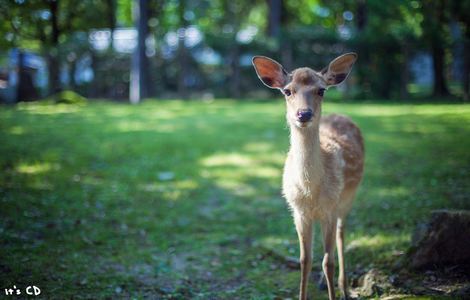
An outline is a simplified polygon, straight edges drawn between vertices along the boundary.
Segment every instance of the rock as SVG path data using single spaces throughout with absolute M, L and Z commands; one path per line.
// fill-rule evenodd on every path
M 378 270 L 376 269 L 371 269 L 359 279 L 359 287 L 358 292 L 361 297 L 370 297 L 383 294 L 385 290 L 389 289 L 391 286 L 387 281 L 387 277 Z
M 432 212 L 431 219 L 427 225 L 419 225 L 413 236 L 412 242 L 412 246 L 408 252 L 408 257 L 410 261 L 410 266 L 415 269 L 421 269 L 439 266 L 466 264 L 470 263 L 470 211 L 465 211 L 437 210 Z
M 360 292 L 361 295 L 366 297 L 370 297 L 374 295 L 379 293 L 380 291 L 377 286 L 375 282 L 375 274 L 371 271 L 375 271 L 376 270 L 372 270 L 367 273 L 360 279 L 360 283 L 359 283 L 361 287 Z

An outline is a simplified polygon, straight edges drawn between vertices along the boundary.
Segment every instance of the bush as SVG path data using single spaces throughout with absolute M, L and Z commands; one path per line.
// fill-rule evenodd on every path
M 87 103 L 87 98 L 84 97 L 73 91 L 67 90 L 54 94 L 53 99 L 55 103 L 72 104 L 83 104 Z

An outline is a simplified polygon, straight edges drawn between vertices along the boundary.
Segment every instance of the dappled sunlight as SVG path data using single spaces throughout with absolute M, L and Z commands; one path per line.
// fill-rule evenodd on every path
M 398 186 L 374 188 L 370 193 L 376 197 L 383 198 L 400 198 L 402 199 L 410 195 L 410 191 L 407 187 L 399 185 L 396 185 Z
M 281 168 L 285 158 L 285 154 L 273 152 L 264 152 L 269 147 L 270 147 L 268 143 L 249 143 L 242 147 L 253 153 L 246 154 L 238 153 L 218 153 L 202 159 L 201 164 L 205 167 L 231 167 L 229 166 L 238 167 L 251 167 L 250 172 L 256 172 L 256 169 L 260 167 L 262 168 L 268 165 L 279 165 Z M 259 154 L 263 154 L 268 154 L 260 157 Z M 266 173 L 265 169 L 262 173 Z M 258 149 L 255 147 L 261 147 Z
M 267 180 L 280 180 L 282 169 L 282 160 L 280 155 L 270 155 L 259 157 L 259 153 L 253 154 L 231 153 L 219 153 L 208 157 L 203 158 L 200 162 L 203 167 L 203 171 L 201 172 L 201 176 L 214 181 L 216 185 L 233 193 L 239 196 L 252 196 L 256 194 L 258 189 L 256 179 Z
M 7 132 L 12 135 L 21 135 L 25 133 L 25 128 L 22 126 L 12 126 Z
M 108 107 L 106 109 L 106 115 L 111 117 L 120 118 L 131 118 L 138 117 L 141 121 L 160 120 L 168 120 L 181 117 L 181 113 L 168 108 L 162 109 L 157 109 L 153 106 L 148 106 L 137 107 L 133 110 L 129 110 L 128 106 L 122 105 L 124 106 Z M 143 110 L 146 112 L 143 114 L 139 114 Z
M 248 184 L 243 182 L 247 176 L 254 176 L 247 169 L 241 168 L 237 170 L 233 170 L 233 168 L 218 168 L 216 169 L 206 169 L 201 172 L 202 178 L 208 179 L 214 182 L 216 186 L 239 196 L 248 196 L 253 195 L 256 191 L 252 186 Z
M 227 154 L 217 154 L 206 158 L 201 161 L 203 166 L 209 167 L 220 166 L 234 166 L 236 167 L 249 166 L 254 164 L 254 162 L 251 158 L 246 155 L 244 155 L 237 153 L 231 153 Z
M 139 121 L 127 120 L 117 122 L 113 127 L 118 131 L 123 132 L 129 132 L 146 130 L 150 129 L 147 123 Z
M 359 251 L 364 248 L 368 251 L 375 251 L 381 249 L 387 249 L 390 251 L 396 250 L 396 245 L 401 245 L 409 240 L 409 234 L 395 234 L 397 233 L 390 234 L 377 234 L 372 236 L 366 235 L 361 236 L 348 239 L 347 245 L 344 252 Z
M 171 181 L 157 181 L 138 184 L 138 190 L 149 193 L 156 193 L 160 195 L 163 199 L 173 201 L 177 201 L 185 199 L 189 191 L 199 188 L 199 185 L 197 181 L 190 179 L 183 179 L 185 180 Z
M 118 118 L 129 117 L 131 114 L 132 116 L 132 111 L 131 111 L 125 106 L 113 106 L 111 107 L 107 107 L 106 111 L 106 115 L 112 117 L 120 117 Z M 93 111 L 89 111 L 88 114 L 89 115 L 94 115 L 90 113 L 94 113 Z
M 282 171 L 280 168 L 276 168 L 263 166 L 264 167 L 258 167 L 253 174 L 258 177 L 267 178 L 273 178 L 280 177 Z
M 262 153 L 269 153 L 269 155 L 273 155 L 280 160 L 282 160 L 281 155 L 281 154 L 276 155 L 276 153 L 274 153 L 274 148 L 272 143 L 262 142 L 252 142 L 244 145 L 243 150 L 248 152 L 264 154 Z
M 78 112 L 82 110 L 84 106 L 76 104 L 75 105 L 63 104 L 45 104 L 40 102 L 38 103 L 18 103 L 17 109 L 21 111 L 26 111 L 31 114 L 46 115 L 61 114 L 74 113 Z
M 89 175 L 81 176 L 75 175 L 73 179 L 75 180 L 73 181 L 81 181 L 82 184 L 86 185 L 95 186 L 99 186 L 105 183 L 105 180 L 99 177 L 95 176 L 91 175 L 93 174 L 87 174 Z
M 435 104 L 419 104 L 415 105 L 403 104 L 373 104 L 361 103 L 357 104 L 343 103 L 339 104 L 335 103 L 329 103 L 325 102 L 324 112 L 327 114 L 332 113 L 342 113 L 349 114 L 353 116 L 370 117 L 376 116 L 377 117 L 388 117 L 405 116 L 409 115 L 411 119 L 415 115 L 429 115 L 462 114 L 466 114 L 470 112 L 470 106 L 453 105 L 451 104 L 447 105 Z
M 258 240 L 255 244 L 257 244 L 264 248 L 269 249 L 281 253 L 289 253 L 290 256 L 297 253 L 298 242 L 294 233 L 290 239 L 282 238 L 279 236 L 274 236 L 272 235 L 264 237 Z M 288 224 L 293 226 L 293 224 Z M 288 218 L 286 215 L 286 219 Z
M 255 195 L 257 191 L 253 186 L 245 183 L 243 183 L 236 179 L 233 179 L 223 178 L 222 177 L 218 179 L 214 179 L 216 186 L 222 189 L 226 190 L 230 192 L 234 195 L 242 197 L 247 197 Z
M 138 187 L 139 190 L 147 192 L 159 192 L 164 190 L 165 188 L 163 185 L 163 184 L 156 182 L 150 182 L 152 183 L 139 184 Z
M 174 132 L 182 128 L 177 122 L 172 123 L 158 124 L 154 124 L 147 122 L 141 121 L 127 120 L 123 120 L 115 123 L 112 128 L 119 132 L 130 132 L 147 131 L 151 131 L 165 133 L 169 133 Z
M 47 162 L 36 162 L 34 163 L 21 163 L 16 167 L 16 171 L 19 173 L 24 174 L 33 175 L 47 172 L 52 170 L 56 171 L 60 170 L 60 165 Z

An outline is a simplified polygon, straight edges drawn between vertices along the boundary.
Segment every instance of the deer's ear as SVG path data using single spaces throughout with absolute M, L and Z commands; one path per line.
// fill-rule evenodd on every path
M 253 65 L 260 80 L 267 86 L 271 88 L 276 88 L 281 89 L 288 83 L 289 75 L 287 71 L 283 68 L 281 64 L 267 57 L 261 56 L 255 56 L 252 60 Z
M 338 85 L 346 79 L 349 74 L 351 70 L 353 65 L 357 59 L 357 53 L 348 53 L 340 56 L 335 59 L 330 63 L 328 67 L 322 70 L 321 72 L 324 78 L 329 86 Z

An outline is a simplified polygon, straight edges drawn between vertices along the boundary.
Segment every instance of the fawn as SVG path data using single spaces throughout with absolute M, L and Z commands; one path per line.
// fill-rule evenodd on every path
M 344 265 L 344 220 L 352 205 L 355 193 L 362 178 L 364 159 L 364 145 L 360 130 L 347 116 L 335 115 L 321 117 L 321 107 L 325 90 L 329 87 L 340 84 L 347 78 L 357 57 L 356 53 L 348 53 L 338 57 L 331 62 L 328 67 L 319 72 L 306 68 L 299 68 L 289 73 L 277 62 L 264 56 L 254 56 L 252 62 L 259 78 L 267 87 L 281 90 L 286 100 L 287 112 L 286 116 L 290 131 L 290 148 L 285 163 L 283 177 L 283 193 L 292 211 L 300 247 L 300 257 L 301 277 L 299 299 L 306 299 L 308 279 L 312 264 L 312 229 L 313 221 L 319 221 L 322 229 L 324 252 L 322 266 L 328 290 L 329 299 L 335 299 L 334 284 L 335 261 L 334 257 L 335 243 L 338 248 L 339 274 L 338 283 L 342 298 L 347 298 L 347 282 Z

